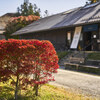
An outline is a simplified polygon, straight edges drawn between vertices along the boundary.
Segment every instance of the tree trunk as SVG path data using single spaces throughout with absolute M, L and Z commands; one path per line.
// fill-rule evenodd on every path
M 34 88 L 35 92 L 35 95 L 38 96 L 38 86 L 40 85 L 36 84 Z
M 19 76 L 17 76 L 16 84 L 15 91 L 15 100 L 18 100 L 18 86 Z
M 38 97 L 38 94 L 39 84 L 35 84 L 34 89 L 36 97 L 37 95 Z M 35 76 L 35 80 L 38 81 L 39 81 L 39 76 L 36 72 Z M 37 65 L 36 70 L 37 72 L 39 69 Z M 33 78 L 34 80 L 34 77 Z

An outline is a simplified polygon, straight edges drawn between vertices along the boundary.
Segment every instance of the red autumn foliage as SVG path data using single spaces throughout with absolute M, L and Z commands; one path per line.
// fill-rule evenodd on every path
M 28 15 L 30 16 L 25 16 L 13 17 L 11 18 L 10 22 L 17 23 L 22 23 L 27 24 L 31 22 L 31 23 L 41 18 L 38 16 L 32 15 Z
M 0 82 L 4 82 L 10 79 L 12 80 L 11 84 L 15 86 L 15 96 L 18 91 L 18 89 L 25 89 L 27 85 L 29 85 L 33 86 L 36 90 L 37 93 L 38 92 L 38 90 L 37 90 L 39 85 L 44 84 L 50 81 L 54 81 L 54 76 L 53 78 L 52 73 L 56 73 L 59 66 L 58 65 L 58 57 L 54 48 L 51 42 L 45 40 L 41 41 L 37 40 L 19 40 L 9 39 L 8 41 L 6 40 L 0 40 Z M 36 96 L 37 94 L 36 92 Z
M 30 15 L 28 16 L 22 16 L 16 17 L 12 17 L 8 23 L 5 29 L 4 35 L 6 36 L 6 39 L 8 39 L 12 38 L 12 36 L 10 35 L 13 33 L 21 29 L 22 28 L 23 28 L 28 25 L 34 22 L 35 21 L 39 20 L 41 18 L 38 16 Z M 18 37 L 13 37 L 14 38 L 17 38 L 18 40 Z

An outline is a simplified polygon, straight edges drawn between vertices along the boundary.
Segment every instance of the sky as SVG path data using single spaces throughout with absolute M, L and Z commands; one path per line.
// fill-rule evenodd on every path
M 44 11 L 47 10 L 49 11 L 49 15 L 50 15 L 66 11 L 70 9 L 82 6 L 84 6 L 87 0 L 29 0 L 30 3 L 35 4 L 41 9 L 42 14 L 43 16 Z M 24 0 L 0 0 L 0 16 L 1 16 L 6 13 L 12 13 L 17 11 L 17 7 L 18 7 L 22 4 Z

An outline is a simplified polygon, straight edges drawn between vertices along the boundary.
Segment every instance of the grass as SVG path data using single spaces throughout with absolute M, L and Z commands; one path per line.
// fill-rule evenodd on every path
M 100 52 L 93 52 L 95 53 L 90 53 L 87 58 L 91 60 L 100 60 Z
M 98 75 L 100 75 L 100 69 L 98 68 L 99 69 L 90 67 L 85 67 L 79 66 L 77 69 L 77 66 L 73 65 L 70 66 L 66 65 L 65 68 L 66 69 L 80 72 L 88 73 Z
M 75 93 L 70 92 L 72 91 L 66 91 L 65 89 L 56 87 L 48 84 L 47 84 L 43 86 L 39 89 L 39 95 L 38 97 L 34 96 L 32 91 L 33 90 L 29 89 L 26 91 L 22 91 L 22 96 L 19 96 L 18 100 L 100 100 L 98 99 L 97 99 L 89 97 L 85 97 L 82 95 Z M 2 85 L 2 88 L 0 90 L 0 100 L 14 100 L 13 95 L 14 95 L 13 91 L 14 93 L 14 89 L 7 84 L 0 84 L 1 87 Z
M 57 52 L 59 60 L 67 55 L 68 55 L 69 52 L 67 51 L 63 51 L 61 52 Z
M 87 59 L 94 60 L 100 60 L 100 52 L 91 52 L 93 53 L 89 53 Z M 62 52 L 57 52 L 59 59 L 60 60 L 61 59 L 70 53 L 71 52 L 65 51 L 60 51 Z

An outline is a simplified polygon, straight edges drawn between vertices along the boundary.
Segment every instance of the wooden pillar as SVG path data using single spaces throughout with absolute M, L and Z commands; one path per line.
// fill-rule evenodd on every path
M 100 23 L 99 25 L 99 29 L 98 34 L 99 32 L 98 36 L 99 38 L 98 39 L 100 42 Z M 96 42 L 98 43 L 98 51 L 100 51 L 100 43 Z

